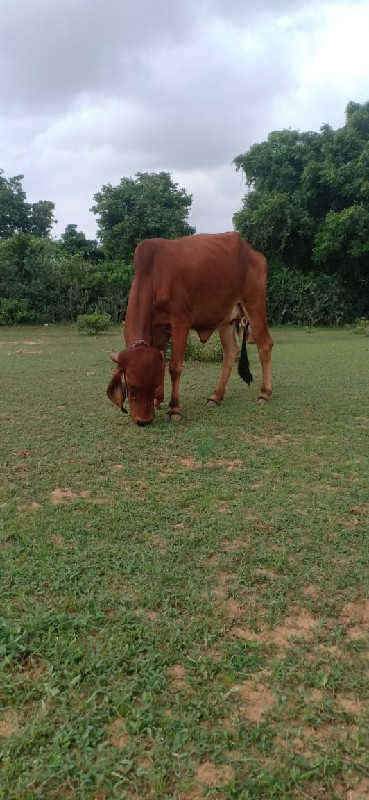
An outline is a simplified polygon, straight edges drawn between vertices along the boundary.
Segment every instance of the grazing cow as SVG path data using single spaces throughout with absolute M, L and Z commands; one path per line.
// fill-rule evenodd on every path
M 125 398 L 128 393 L 131 419 L 140 426 L 152 422 L 156 408 L 163 402 L 166 345 L 171 336 L 172 351 L 169 369 L 172 383 L 172 390 L 167 419 L 175 420 L 180 418 L 179 386 L 189 331 L 194 328 L 202 342 L 206 342 L 217 328 L 224 353 L 221 374 L 216 387 L 208 402 L 209 407 L 218 405 L 223 398 L 228 380 L 237 355 L 235 327 L 243 321 L 244 329 L 238 370 L 240 375 L 249 385 L 252 379 L 246 349 L 246 340 L 251 333 L 257 345 L 262 368 L 262 385 L 258 401 L 267 401 L 271 394 L 271 359 L 272 341 L 268 328 L 266 309 L 267 264 L 263 255 L 257 252 L 236 232 L 219 234 L 200 234 L 171 240 L 159 239 L 144 239 L 136 248 L 134 259 L 134 278 L 130 292 L 126 316 L 125 334 L 126 350 L 109 355 L 116 364 L 107 392 L 110 399 L 123 411 Z

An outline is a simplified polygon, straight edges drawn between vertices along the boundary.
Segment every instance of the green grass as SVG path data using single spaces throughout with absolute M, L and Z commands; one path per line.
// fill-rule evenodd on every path
M 273 355 L 274 395 L 266 408 L 254 403 L 260 386 L 260 368 L 255 347 L 248 348 L 255 382 L 249 391 L 234 371 L 222 407 L 210 411 L 202 405 L 217 381 L 219 363 L 187 363 L 182 377 L 182 422 L 168 425 L 162 411 L 149 429 L 138 429 L 107 400 L 106 389 L 112 369 L 106 351 L 120 347 L 120 329 L 95 337 L 81 338 L 73 327 L 2 329 L 0 333 L 1 564 L 0 677 L 0 794 L 1 800 L 45 798 L 197 800 L 202 797 L 241 800 L 368 797 L 369 789 L 369 579 L 368 515 L 369 341 L 346 331 L 276 330 Z

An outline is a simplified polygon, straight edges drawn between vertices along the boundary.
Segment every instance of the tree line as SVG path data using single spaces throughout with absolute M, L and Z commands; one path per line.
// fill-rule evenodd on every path
M 269 265 L 268 310 L 271 323 L 320 324 L 338 324 L 369 314 L 369 103 L 351 103 L 347 105 L 345 125 L 337 131 L 324 124 L 318 132 L 272 131 L 266 141 L 254 145 L 234 160 L 235 168 L 244 174 L 247 189 L 241 209 L 233 216 L 234 227 L 267 257 Z M 97 219 L 98 239 L 89 239 L 73 223 L 69 224 L 59 238 L 52 238 L 55 206 L 51 201 L 28 202 L 22 186 L 23 175 L 7 178 L 0 169 L 0 324 L 73 320 L 80 314 L 94 311 L 108 313 L 114 321 L 123 320 L 133 272 L 132 261 L 135 247 L 142 238 L 158 237 L 171 238 L 196 233 L 188 221 L 193 196 L 175 184 L 169 172 L 137 173 L 134 178 L 123 177 L 117 186 L 105 185 L 95 195 L 92 210 Z

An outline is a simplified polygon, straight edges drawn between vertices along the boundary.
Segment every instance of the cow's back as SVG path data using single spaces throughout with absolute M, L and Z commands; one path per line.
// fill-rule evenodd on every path
M 258 270 L 260 255 L 236 232 L 220 234 L 199 234 L 172 240 L 158 239 L 146 240 L 140 243 L 135 254 L 135 273 L 139 281 L 145 283 L 149 280 L 151 286 L 153 305 L 162 312 L 166 311 L 168 316 L 182 314 L 191 318 L 191 324 L 195 326 L 218 325 L 232 307 L 244 294 L 249 277 L 248 273 Z

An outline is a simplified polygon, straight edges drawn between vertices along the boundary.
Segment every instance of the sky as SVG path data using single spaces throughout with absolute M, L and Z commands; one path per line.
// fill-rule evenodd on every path
M 232 160 L 256 142 L 264 141 L 270 131 L 285 128 L 317 131 L 324 122 L 336 128 L 344 124 L 346 103 L 369 101 L 369 0 L 135 0 L 0 0 L 0 165 L 7 177 L 22 173 L 28 201 L 53 200 L 58 221 L 53 235 L 60 235 L 68 223 L 75 223 L 89 236 L 96 235 L 96 219 L 90 211 L 94 194 L 106 183 L 117 184 L 121 177 L 163 170 L 171 172 L 175 181 L 193 195 L 190 221 L 200 233 L 232 230 L 232 214 L 240 208 L 246 187 L 241 173 L 236 172 Z

